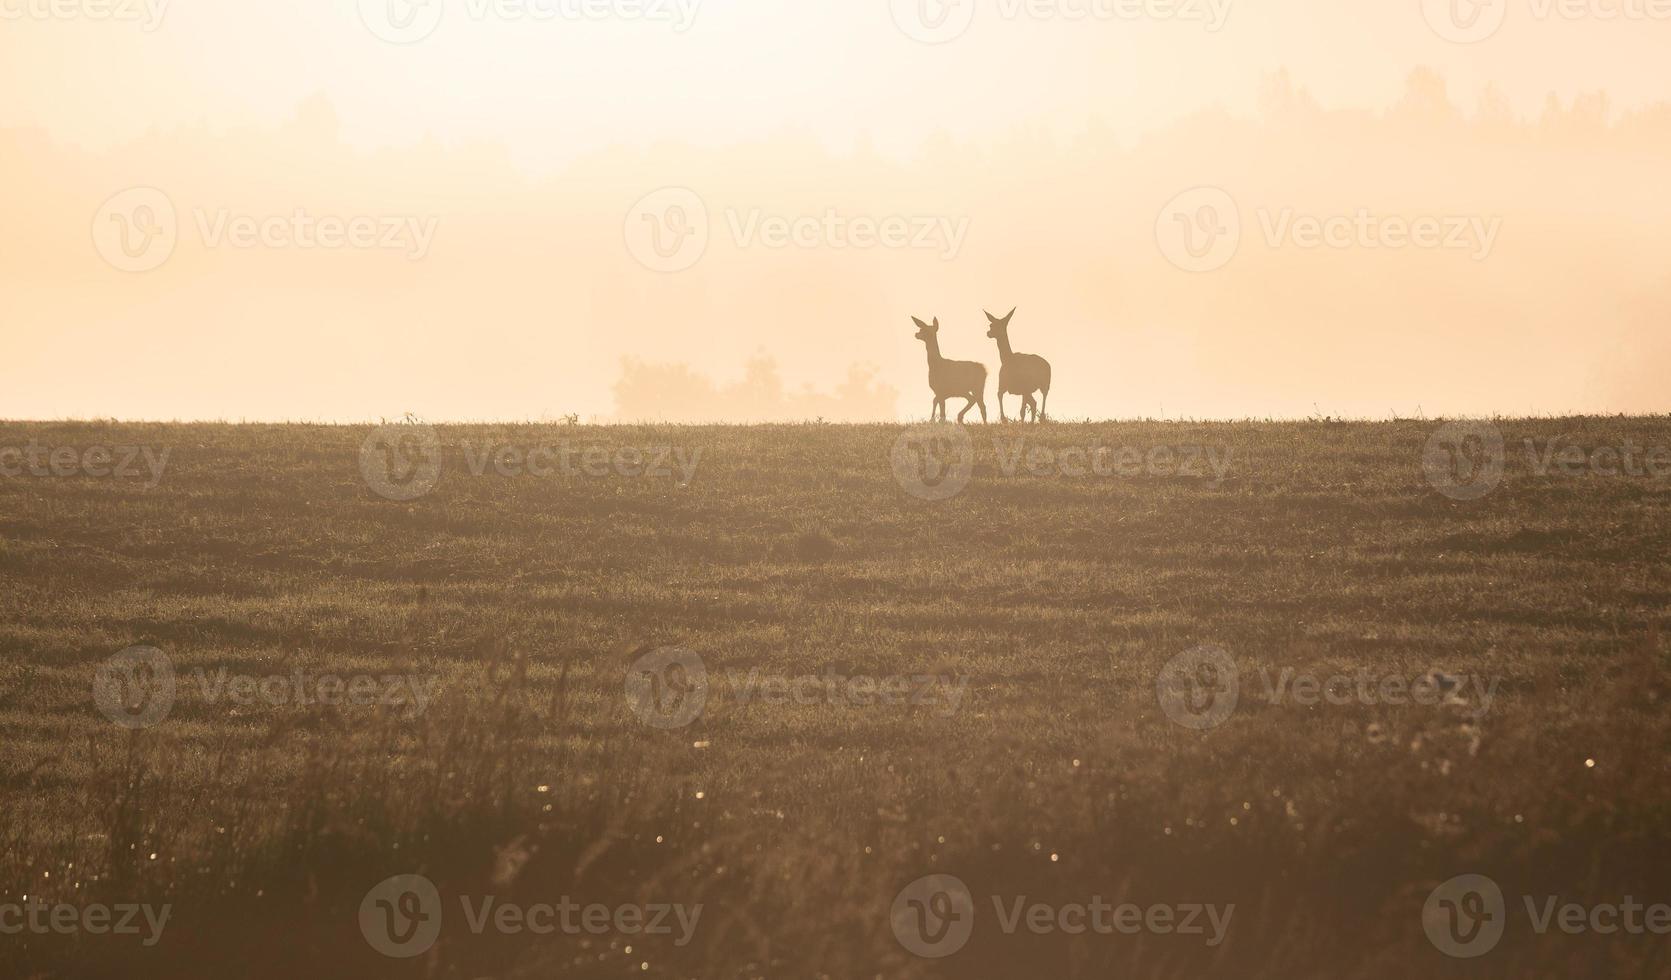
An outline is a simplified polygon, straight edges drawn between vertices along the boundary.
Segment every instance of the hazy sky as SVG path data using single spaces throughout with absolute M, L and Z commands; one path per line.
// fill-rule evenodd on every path
M 908 318 L 940 315 L 948 354 L 997 363 L 979 309 L 1017 306 L 1016 343 L 1059 362 L 1058 415 L 1510 412 L 1671 408 L 1659 392 L 1667 364 L 1668 118 L 1671 0 L 1411 0 L 1367 4 L 1288 0 L 824 0 L 340 0 L 271 4 L 170 0 L 0 0 L 0 189 L 9 219 L 0 232 L 0 331 L 18 376 L 0 392 L 0 416 L 363 418 L 413 411 L 435 418 L 610 416 L 623 357 L 682 364 L 725 385 L 761 354 L 776 359 L 788 383 L 835 390 L 853 365 L 872 365 L 901 398 L 880 415 L 922 415 L 923 355 Z M 171 211 L 165 254 L 111 259 L 112 241 L 138 247 L 156 201 L 131 188 L 156 188 Z M 1232 236 L 1228 260 L 1167 234 Z M 702 254 L 676 254 L 693 221 Z
M 385 44 L 364 25 L 412 0 L 320 0 L 281 4 L 222 3 L 205 0 L 0 0 L 8 18 L 47 3 L 132 5 L 139 22 L 10 18 L 0 33 L 1 124 L 43 126 L 62 138 L 93 146 L 112 146 L 160 125 L 277 125 L 309 94 L 327 93 L 343 119 L 345 139 L 363 147 L 436 138 L 502 142 L 527 166 L 549 165 L 602 145 L 677 139 L 725 145 L 794 127 L 843 149 L 867 132 L 881 145 L 905 149 L 937 130 L 986 139 L 1041 121 L 1071 133 L 1096 116 L 1128 138 L 1207 105 L 1252 112 L 1261 78 L 1285 67 L 1327 106 L 1379 106 L 1397 97 L 1411 69 L 1430 66 L 1466 94 L 1495 83 L 1523 111 L 1539 110 L 1546 96 L 1605 90 L 1626 108 L 1665 99 L 1671 7 L 1662 0 L 1594 0 L 1595 14 L 1574 19 L 1555 14 L 1555 0 L 1511 0 L 1501 29 L 1484 44 L 1450 44 L 1431 25 L 1420 0 L 1329 4 L 1314 0 L 896 0 L 431 0 L 442 16 L 431 35 L 408 45 Z M 969 28 L 951 43 L 925 46 L 898 26 L 936 17 L 941 6 L 954 26 L 962 8 L 974 12 Z M 1425 0 L 1442 11 L 1474 0 Z M 147 8 L 157 10 L 161 25 L 148 32 Z M 1642 18 L 1603 16 L 1637 9 Z

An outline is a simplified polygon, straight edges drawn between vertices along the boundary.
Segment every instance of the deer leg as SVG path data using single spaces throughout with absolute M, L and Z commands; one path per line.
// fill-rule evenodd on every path
M 987 408 L 983 397 L 980 401 L 979 404 L 983 425 L 985 425 L 988 421 Z
M 1043 390 L 1042 397 L 1044 413 L 1043 414 L 1043 419 L 1048 421 L 1048 413 L 1047 409 L 1049 389 L 1047 388 Z
M 966 398 L 966 406 L 960 411 L 957 422 L 964 425 L 965 417 L 970 410 L 974 407 L 975 403 L 974 399 L 968 396 L 962 396 Z
M 1001 421 L 1003 423 L 1007 423 L 1007 418 L 1005 411 L 1003 397 L 1004 399 L 1004 392 L 1000 390 L 997 397 Z

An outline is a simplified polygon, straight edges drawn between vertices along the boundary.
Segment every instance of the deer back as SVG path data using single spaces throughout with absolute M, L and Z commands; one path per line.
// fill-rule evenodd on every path
M 952 391 L 960 394 L 964 392 L 984 392 L 987 378 L 987 368 L 978 362 L 943 360 L 938 362 L 930 372 L 930 384 L 937 391 Z

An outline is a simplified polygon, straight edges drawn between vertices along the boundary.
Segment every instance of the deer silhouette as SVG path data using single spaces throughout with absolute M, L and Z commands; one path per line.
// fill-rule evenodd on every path
M 926 345 L 929 371 L 929 384 L 935 396 L 930 418 L 946 421 L 946 401 L 952 397 L 963 397 L 968 402 L 957 417 L 960 424 L 972 408 L 979 406 L 983 422 L 988 419 L 984 396 L 988 371 L 982 363 L 948 360 L 941 355 L 937 336 L 940 326 L 938 317 L 930 324 L 913 317 L 913 321 L 919 329 L 915 336 Z
M 1027 411 L 1031 407 L 1034 423 L 1042 421 L 1045 416 L 1032 394 L 1041 391 L 1046 409 L 1051 385 L 1052 371 L 1050 364 L 1043 358 L 1036 355 L 1013 352 L 1008 334 L 1009 324 L 1016 311 L 1012 309 L 1011 313 L 1001 318 L 986 313 L 990 326 L 987 336 L 996 340 L 1001 358 L 998 398 L 1001 420 L 1007 422 L 1003 400 L 1006 393 L 1020 395 L 1023 400 L 1020 419 L 1024 424 L 1027 420 Z

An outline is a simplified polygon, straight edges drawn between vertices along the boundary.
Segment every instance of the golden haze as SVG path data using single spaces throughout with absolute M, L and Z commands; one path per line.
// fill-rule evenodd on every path
M 688 25 L 608 18 L 543 21 L 450 9 L 439 29 L 415 45 L 386 44 L 365 27 L 352 4 L 166 6 L 157 25 L 22 17 L 0 21 L 0 173 L 6 226 L 0 233 L 0 335 L 12 356 L 0 416 L 363 420 L 411 411 L 430 419 L 920 417 L 928 401 L 910 316 L 941 317 L 946 354 L 997 365 L 980 310 L 1017 307 L 1014 342 L 1055 362 L 1057 417 L 1196 417 L 1665 411 L 1671 293 L 1664 261 L 1671 118 L 1660 55 L 1671 29 L 1665 20 L 1543 17 L 1517 7 L 1499 34 L 1473 46 L 1449 43 L 1424 19 L 1419 5 L 1230 4 L 1219 31 L 1186 20 L 1001 16 L 1008 4 L 982 5 L 968 33 L 942 45 L 921 44 L 899 28 L 885 3 L 814 6 L 744 1 L 696 5 Z M 129 187 L 161 188 L 177 211 L 179 244 L 161 267 L 136 274 L 111 268 L 89 233 L 106 199 Z M 1181 191 L 1219 187 L 1239 208 L 1240 244 L 1222 267 L 1192 272 L 1169 260 L 1156 228 Z M 695 265 L 672 273 L 649 270 L 628 244 L 646 193 L 688 187 L 706 209 L 707 247 Z M 310 222 L 364 218 L 400 226 L 391 248 L 234 247 L 236 222 L 301 216 Z M 1384 247 L 1388 226 L 1435 219 L 1455 247 Z M 864 245 L 853 220 L 910 228 L 909 245 Z M 772 248 L 774 227 L 810 237 Z

